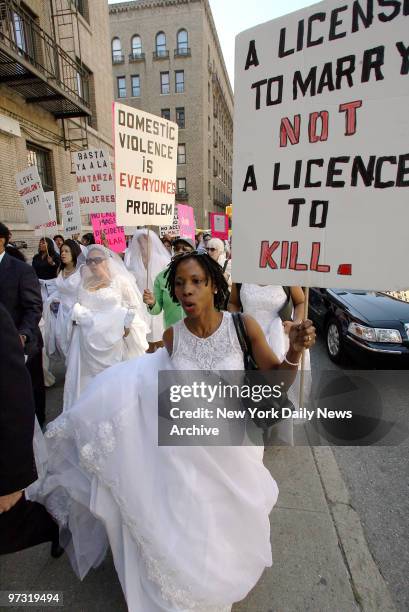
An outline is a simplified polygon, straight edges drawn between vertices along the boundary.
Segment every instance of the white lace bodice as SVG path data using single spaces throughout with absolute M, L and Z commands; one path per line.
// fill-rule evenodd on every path
M 81 286 L 80 288 L 78 298 L 79 303 L 90 310 L 97 311 L 107 311 L 121 304 L 121 293 L 115 285 L 114 281 L 110 286 L 99 289 L 96 291 L 89 291 Z
M 173 327 L 173 344 L 172 361 L 176 369 L 185 370 L 243 370 L 243 356 L 237 336 L 231 313 L 224 312 L 222 321 L 218 329 L 209 338 L 200 338 L 191 333 L 187 328 L 183 320 L 176 323 Z
M 78 268 L 74 273 L 65 278 L 63 277 L 62 272 L 57 276 L 56 281 L 56 286 L 58 295 L 54 297 L 58 298 L 61 303 L 68 307 L 72 307 L 76 303 L 78 295 L 78 292 L 81 280 L 81 274 Z
M 243 313 L 251 315 L 260 325 L 266 335 L 267 335 L 273 320 L 278 317 L 279 312 L 286 302 L 286 294 L 281 286 L 262 286 L 254 284 L 246 284 L 241 285 L 240 298 L 243 309 Z
M 118 306 L 122 306 L 130 310 L 135 310 L 140 309 L 142 302 L 140 295 L 137 291 L 136 287 L 131 287 L 129 283 L 121 279 L 121 276 L 113 279 L 111 283 L 108 287 L 104 287 L 95 291 L 90 291 L 80 286 L 78 294 L 78 301 L 82 306 L 94 311 L 105 312 L 110 310 Z

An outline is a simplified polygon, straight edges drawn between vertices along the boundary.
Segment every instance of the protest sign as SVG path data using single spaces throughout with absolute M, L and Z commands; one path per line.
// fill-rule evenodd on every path
M 131 226 L 140 225 L 170 225 L 173 221 L 176 184 L 176 169 L 178 134 L 178 124 L 134 108 L 114 102 L 115 162 L 116 210 L 118 223 Z
M 76 174 L 81 214 L 95 213 L 100 212 L 115 212 L 115 186 L 108 152 L 103 149 L 89 149 L 73 153 L 73 158 Z
M 96 244 L 103 244 L 103 238 L 102 234 L 104 234 L 110 249 L 115 252 L 120 253 L 124 252 L 126 248 L 126 243 L 124 231 L 124 226 L 117 226 L 116 221 L 116 213 L 97 213 L 91 215 L 91 221 Z
M 54 191 L 45 192 L 45 196 L 48 207 L 50 220 L 45 224 L 35 226 L 35 236 L 43 237 L 46 236 L 54 236 L 57 232 L 57 221 L 56 217 L 55 196 Z
M 192 207 L 187 205 L 178 204 L 178 213 L 180 233 L 180 238 L 189 238 L 195 241 L 195 225 L 194 212 Z
M 38 225 L 47 224 L 50 219 L 48 206 L 38 172 L 37 166 L 30 166 L 30 167 L 16 174 L 16 184 L 19 195 L 27 216 L 28 224 L 35 228 Z
M 407 2 L 375 3 L 357 0 L 323 2 L 243 32 L 236 38 L 234 152 L 233 278 L 237 281 L 263 284 L 384 289 L 398 289 L 407 286 L 409 253 L 407 229 L 409 225 L 409 137 L 408 38 L 409 14 Z
M 61 195 L 61 206 L 64 232 L 70 235 L 74 235 L 81 232 L 81 216 L 79 202 L 79 195 L 77 191 Z
M 175 207 L 175 211 L 173 219 L 173 222 L 171 226 L 162 226 L 159 228 L 159 232 L 160 238 L 162 238 L 166 235 L 172 238 L 174 238 L 179 237 L 180 233 L 178 213 L 177 207 Z
M 218 213 L 209 213 L 210 217 L 211 233 L 212 237 L 218 238 L 223 240 L 227 240 L 229 236 L 229 219 L 226 214 Z

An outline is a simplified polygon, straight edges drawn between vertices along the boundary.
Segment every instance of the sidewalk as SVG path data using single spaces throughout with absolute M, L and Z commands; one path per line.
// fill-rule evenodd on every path
M 233 612 L 390 612 L 395 610 L 386 586 L 369 552 L 358 515 L 351 506 L 348 493 L 331 450 L 325 447 L 269 447 L 265 454 L 265 464 L 277 481 L 280 491 L 278 502 L 271 515 L 272 530 L 273 567 L 265 571 L 260 581 L 246 599 L 233 607 Z M 63 591 L 64 606 L 56 609 L 66 612 L 119 612 L 127 610 L 110 556 L 97 570 L 92 571 L 82 583 L 75 576 L 65 555 L 57 561 L 49 557 L 49 544 L 4 557 L 0 557 L 0 590 Z M 48 398 L 60 396 L 58 386 L 48 392 Z M 27 608 L 10 608 L 23 611 Z
M 396 610 L 385 583 L 376 566 L 366 543 L 359 517 L 350 504 L 349 495 L 330 447 L 289 447 L 266 448 L 265 463 L 277 482 L 280 492 L 277 504 L 271 515 L 271 532 L 273 556 L 273 566 L 265 571 L 260 581 L 246 599 L 233 607 L 233 612 L 391 612 Z

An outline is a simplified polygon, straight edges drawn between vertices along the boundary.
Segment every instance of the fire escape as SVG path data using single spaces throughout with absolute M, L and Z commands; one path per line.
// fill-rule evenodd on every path
M 65 150 L 74 151 L 88 146 L 87 129 L 88 121 L 92 114 L 89 101 L 88 74 L 81 62 L 79 39 L 76 8 L 70 0 L 50 0 L 51 21 L 53 37 L 40 27 L 38 20 L 14 0 L 0 0 L 0 83 L 6 84 L 25 98 L 27 103 L 40 106 L 62 121 Z

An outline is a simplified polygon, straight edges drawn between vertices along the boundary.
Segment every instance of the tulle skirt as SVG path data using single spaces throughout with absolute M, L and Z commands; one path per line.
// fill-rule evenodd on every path
M 109 544 L 130 612 L 172 612 L 190 610 L 198 612 L 226 612 L 235 601 L 243 599 L 259 579 L 265 567 L 272 565 L 269 514 L 277 499 L 279 489 L 262 461 L 263 447 L 158 447 L 157 376 L 159 370 L 174 369 L 165 349 L 111 368 L 95 378 L 72 409 L 51 423 L 46 433 L 48 458 L 47 473 L 29 488 L 30 497 L 44 504 L 60 523 L 61 538 L 74 568 L 80 578 L 102 561 Z

